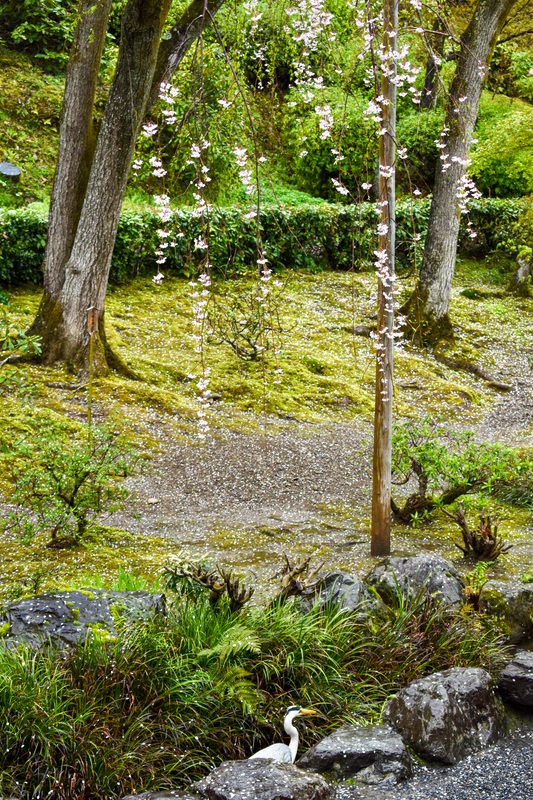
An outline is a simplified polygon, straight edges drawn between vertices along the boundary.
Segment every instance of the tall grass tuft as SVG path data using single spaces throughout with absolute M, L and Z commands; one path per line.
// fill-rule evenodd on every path
M 178 598 L 168 616 L 123 629 L 116 643 L 106 645 L 92 637 L 84 645 L 59 654 L 49 650 L 37 654 L 24 647 L 11 651 L 0 648 L 0 794 L 14 794 L 25 800 L 103 800 L 149 789 L 187 786 L 223 760 L 245 758 L 255 750 L 282 738 L 280 721 L 284 707 L 298 701 L 321 712 L 307 727 L 300 725 L 304 749 L 345 720 L 376 721 L 386 697 L 416 677 L 454 666 L 480 666 L 496 670 L 505 656 L 499 636 L 477 618 L 449 612 L 422 594 L 398 601 L 379 622 L 364 622 L 337 610 L 304 614 L 289 604 L 231 614 L 227 606 L 213 608 L 202 596 Z

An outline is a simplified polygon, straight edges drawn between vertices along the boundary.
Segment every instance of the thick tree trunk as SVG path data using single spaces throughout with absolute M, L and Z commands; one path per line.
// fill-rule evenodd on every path
M 136 140 L 144 115 L 152 82 L 162 31 L 171 0 L 129 0 L 122 18 L 121 44 L 116 68 L 99 134 L 83 204 L 74 240 L 65 269 L 64 280 L 59 295 L 44 295 L 44 310 L 43 351 L 47 361 L 63 360 L 83 369 L 87 369 L 89 337 L 87 325 L 88 309 L 94 308 L 100 320 L 102 316 L 112 252 Z M 94 355 L 95 373 L 107 371 L 104 343 L 99 335 Z
M 98 72 L 107 29 L 111 0 L 81 0 L 78 10 L 79 21 L 76 29 L 66 73 L 65 90 L 60 129 L 58 157 L 51 197 L 47 243 L 44 266 L 44 297 L 57 298 L 63 284 L 65 267 L 72 247 L 83 203 L 96 143 L 93 121 L 94 101 Z
M 95 89 L 111 0 L 80 0 L 80 17 L 68 66 L 58 159 L 52 197 L 44 272 L 44 295 L 31 331 L 42 336 L 43 359 L 49 363 L 60 360 L 87 370 L 89 334 L 87 323 L 89 308 L 95 308 L 98 316 L 98 338 L 95 350 L 95 371 L 105 372 L 108 364 L 134 376 L 111 351 L 106 341 L 103 322 L 104 303 L 110 264 L 120 212 L 139 128 L 147 110 L 157 99 L 161 80 L 170 80 L 190 46 L 223 4 L 223 0 L 194 0 L 162 43 L 161 33 L 172 0 L 129 0 L 123 15 L 121 41 L 117 66 L 96 146 L 92 120 Z
M 403 309 L 408 315 L 410 327 L 420 338 L 429 343 L 454 337 L 449 317 L 449 307 L 455 263 L 460 220 L 459 193 L 468 163 L 468 153 L 478 112 L 481 93 L 494 47 L 499 33 L 516 0 L 479 0 L 469 25 L 461 38 L 461 46 L 455 75 L 451 85 L 447 102 L 445 121 L 448 131 L 441 157 L 444 166 L 437 169 L 422 263 L 418 282 L 413 295 Z

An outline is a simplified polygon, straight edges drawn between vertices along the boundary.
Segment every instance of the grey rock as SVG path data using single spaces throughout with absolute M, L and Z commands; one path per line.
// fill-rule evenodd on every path
M 367 583 L 375 588 L 385 601 L 396 596 L 398 588 L 402 594 L 416 594 L 425 587 L 430 594 L 435 596 L 448 605 L 454 607 L 460 607 L 464 601 L 464 582 L 452 562 L 440 556 L 430 553 L 420 553 L 415 556 L 405 557 L 389 557 L 375 567 L 366 578 Z
M 197 783 L 194 788 L 203 796 L 211 800 L 328 800 L 333 797 L 333 791 L 322 776 L 298 769 L 295 765 L 263 759 L 249 760 L 223 763 L 206 777 Z
M 386 703 L 382 719 L 397 729 L 405 742 L 413 748 L 416 753 L 426 760 L 454 764 L 467 756 L 492 744 L 505 734 L 503 709 L 494 692 L 491 677 L 487 671 L 477 668 L 453 668 L 412 682 Z
M 186 791 L 176 790 L 169 789 L 169 790 L 156 791 L 152 792 L 148 791 L 138 795 L 129 795 L 122 798 L 122 800 L 176 800 L 177 797 L 180 800 L 201 800 L 200 796 Z
M 151 614 L 165 614 L 165 595 L 139 591 L 108 591 L 100 589 L 83 589 L 74 591 L 52 592 L 20 599 L 3 608 L 0 614 L 0 628 L 3 632 L 4 645 L 11 648 L 23 642 L 38 650 L 50 642 L 61 649 L 85 640 L 90 632 L 103 637 L 116 635 L 115 618 L 124 617 L 131 621 L 144 618 Z
M 533 612 L 533 584 L 528 584 L 517 581 L 502 581 L 490 580 L 484 586 L 481 597 L 483 610 L 487 613 L 498 618 L 502 623 L 508 634 L 510 642 L 515 644 L 531 636 L 533 632 L 532 616 Z
M 367 585 L 360 579 L 342 571 L 335 571 L 326 574 L 314 588 L 306 591 L 302 598 L 302 609 L 308 613 L 317 603 L 322 611 L 328 607 L 338 606 L 339 609 L 358 613 L 362 616 L 378 614 L 383 608 L 384 604 L 376 594 L 370 591 Z
M 375 784 L 385 782 L 390 785 L 411 776 L 411 760 L 403 740 L 390 726 L 384 724 L 359 726 L 348 724 L 339 728 L 331 735 L 317 743 L 299 760 L 298 766 L 317 772 L 331 772 L 336 779 L 354 778 L 365 783 Z
M 512 661 L 506 666 L 500 675 L 497 682 L 498 688 L 505 700 L 524 706 L 529 707 L 533 707 L 533 652 L 523 651 L 516 654 Z

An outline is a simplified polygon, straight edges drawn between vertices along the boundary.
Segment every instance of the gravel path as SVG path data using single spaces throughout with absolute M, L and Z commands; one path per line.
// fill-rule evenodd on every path
M 371 788 L 361 789 L 351 786 L 338 787 L 335 800 L 533 800 L 533 731 L 522 729 L 514 733 L 498 744 L 482 752 L 469 757 L 453 767 L 441 768 L 418 768 L 416 777 L 395 789 L 387 790 Z

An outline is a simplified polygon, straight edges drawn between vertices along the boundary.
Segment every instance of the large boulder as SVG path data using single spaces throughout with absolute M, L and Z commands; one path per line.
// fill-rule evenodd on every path
M 330 773 L 336 779 L 355 778 L 364 783 L 380 783 L 393 784 L 411 775 L 411 760 L 403 740 L 390 726 L 384 724 L 359 726 L 348 724 L 339 728 L 331 735 L 325 738 L 312 747 L 298 762 L 298 766 L 317 772 Z
M 244 761 L 225 762 L 196 784 L 194 789 L 209 800 L 328 800 L 333 797 L 333 791 L 322 776 L 304 771 L 289 763 L 284 763 L 263 759 L 253 759 Z
M 165 595 L 160 593 L 155 594 L 144 591 L 110 591 L 99 589 L 82 589 L 73 591 L 51 592 L 20 599 L 10 604 L 0 612 L 0 630 L 6 647 L 14 647 L 21 642 L 37 649 L 48 643 L 64 648 L 84 641 L 90 633 L 105 640 L 116 636 L 116 621 L 122 617 L 131 621 L 144 618 L 151 614 L 165 614 Z
M 464 582 L 452 562 L 438 555 L 423 552 L 411 557 L 389 557 L 376 566 L 367 577 L 365 582 L 374 587 L 386 602 L 397 595 L 398 589 L 403 595 L 416 594 L 426 588 L 428 592 L 449 606 L 460 608 L 464 601 Z
M 533 652 L 525 651 L 520 651 L 504 669 L 499 676 L 497 683 L 498 688 L 505 700 L 527 707 L 533 707 Z
M 366 584 L 360 579 L 342 571 L 334 571 L 325 574 L 316 586 L 311 589 L 306 590 L 302 598 L 302 608 L 306 613 L 318 604 L 321 610 L 331 607 L 337 607 L 341 610 L 352 612 L 362 617 L 378 614 L 383 608 L 383 603 L 376 593 L 371 592 Z
M 477 668 L 454 668 L 414 681 L 387 702 L 382 718 L 397 729 L 406 743 L 419 755 L 426 760 L 454 764 L 470 754 L 485 748 L 505 734 L 505 726 L 502 705 L 494 693 L 491 675 L 487 671 Z
M 528 584 L 518 581 L 504 581 L 490 580 L 484 585 L 481 597 L 483 610 L 487 613 L 498 618 L 509 637 L 510 642 L 515 644 L 525 639 L 530 638 L 533 632 L 533 584 Z

